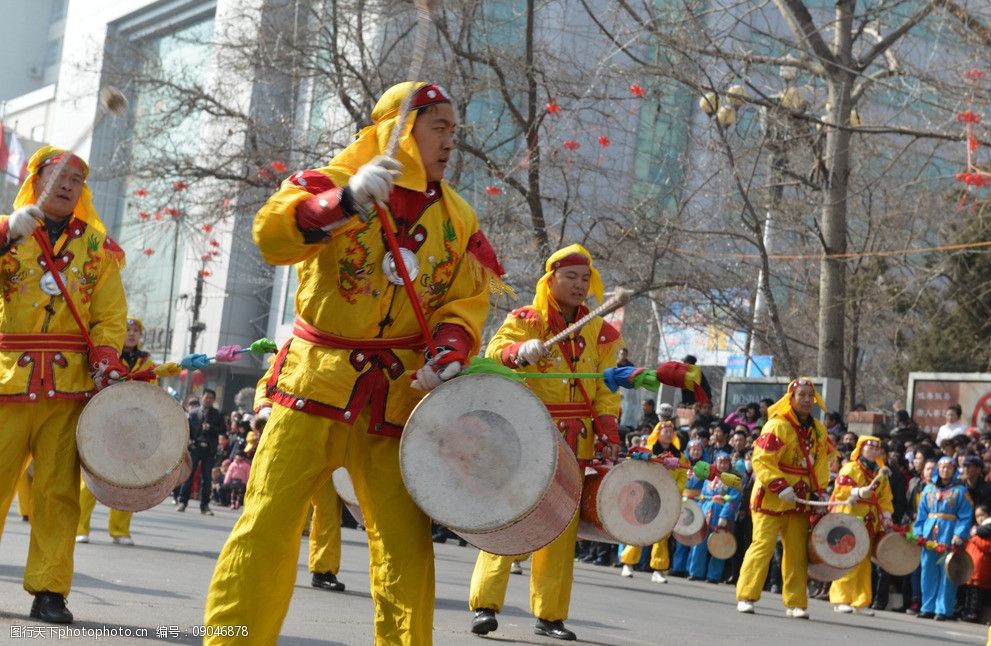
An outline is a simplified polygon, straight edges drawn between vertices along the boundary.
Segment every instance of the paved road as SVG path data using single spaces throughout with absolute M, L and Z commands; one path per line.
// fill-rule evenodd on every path
M 57 640 L 44 628 L 38 637 L 38 621 L 27 618 L 31 599 L 21 588 L 22 567 L 27 553 L 28 525 L 9 513 L 0 550 L 0 643 L 31 643 L 28 638 L 10 639 L 19 631 L 39 643 L 93 644 L 199 643 L 188 632 L 201 622 L 204 600 L 214 562 L 235 519 L 234 512 L 220 509 L 215 517 L 202 517 L 193 506 L 182 515 L 168 502 L 135 516 L 132 525 L 136 547 L 115 546 L 99 528 L 106 528 L 107 510 L 99 505 L 94 513 L 92 543 L 77 546 L 74 584 L 69 606 L 77 619 L 73 627 L 90 633 Z M 736 614 L 732 588 L 676 579 L 665 585 L 651 584 L 647 575 L 623 580 L 615 569 L 578 564 L 568 626 L 577 632 L 581 643 L 628 645 L 686 644 L 858 644 L 902 646 L 921 644 L 984 644 L 986 632 L 983 626 L 953 622 L 939 623 L 884 612 L 873 618 L 836 615 L 825 602 L 812 601 L 810 622 L 785 619 L 779 595 L 766 595 L 754 617 Z M 345 593 L 330 593 L 309 587 L 305 542 L 301 542 L 297 584 L 280 643 L 290 646 L 370 644 L 372 611 L 367 579 L 367 548 L 363 532 L 344 529 L 343 565 L 340 577 L 348 585 Z M 436 546 L 437 574 L 437 606 L 434 637 L 437 645 L 486 644 L 468 633 L 467 585 L 477 551 L 452 544 Z M 528 586 L 526 577 L 513 576 L 499 630 L 489 636 L 488 643 L 547 644 L 560 642 L 532 635 L 533 618 L 528 614 Z M 132 637 L 104 636 L 97 640 L 94 631 L 131 630 Z

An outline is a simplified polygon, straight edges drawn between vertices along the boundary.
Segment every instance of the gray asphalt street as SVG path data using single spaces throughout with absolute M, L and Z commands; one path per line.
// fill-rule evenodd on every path
M 238 512 L 217 508 L 215 517 L 200 516 L 194 504 L 182 515 L 168 502 L 135 516 L 131 525 L 136 547 L 114 546 L 105 532 L 108 511 L 99 504 L 94 512 L 90 544 L 77 545 L 75 579 L 68 606 L 75 616 L 74 633 L 62 637 L 28 616 L 31 599 L 20 586 L 30 527 L 11 511 L 0 546 L 0 643 L 146 644 L 150 641 L 193 645 L 213 565 Z M 875 617 L 837 615 L 826 602 L 814 601 L 810 604 L 811 621 L 785 619 L 779 595 L 765 595 L 754 617 L 736 613 L 732 587 L 673 579 L 666 585 L 652 584 L 646 574 L 623 580 L 616 569 L 577 564 L 568 626 L 578 634 L 579 643 L 630 645 L 679 644 L 762 644 L 867 644 L 874 646 L 921 644 L 984 644 L 986 634 L 984 626 L 954 622 L 941 623 L 884 612 Z M 372 609 L 367 576 L 367 549 L 364 532 L 344 529 L 342 580 L 348 585 L 344 594 L 311 589 L 306 564 L 306 542 L 302 539 L 296 588 L 279 644 L 298 646 L 321 644 L 371 644 Z M 528 584 L 525 576 L 513 576 L 499 630 L 483 640 L 468 633 L 467 589 L 477 550 L 452 543 L 436 546 L 437 588 L 434 640 L 438 645 L 501 643 L 546 644 L 559 642 L 533 635 L 533 619 L 528 612 Z

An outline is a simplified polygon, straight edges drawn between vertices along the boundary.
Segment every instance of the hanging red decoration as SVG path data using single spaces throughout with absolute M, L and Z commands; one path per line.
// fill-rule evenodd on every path
M 209 242 L 210 245 L 214 247 L 218 247 L 220 246 L 220 242 L 219 241 L 215 239 L 211 239 Z
M 643 87 L 637 83 L 633 83 L 630 87 L 630 91 L 636 98 L 641 98 L 645 95 L 645 91 Z
M 970 151 L 974 151 L 978 149 L 980 144 L 976 137 L 968 136 L 968 148 Z
M 207 254 L 203 254 L 201 257 L 201 261 L 206 262 L 210 261 L 211 260 L 211 256 L 208 252 Z
M 212 225 L 208 223 L 203 225 L 202 226 L 201 228 L 203 232 L 207 233 L 211 233 L 213 230 L 213 225 Z
M 142 222 L 147 221 L 151 218 L 151 214 L 145 211 L 140 211 L 139 210 L 138 215 L 139 218 Z
M 971 111 L 964 111 L 966 112 L 961 112 L 956 115 L 957 121 L 967 124 L 981 124 L 981 115 L 975 113 Z
M 180 191 L 184 190 L 188 187 L 188 183 L 184 181 L 178 181 L 173 183 L 173 189 L 176 191 Z
M 180 216 L 180 213 L 178 209 L 174 207 L 165 207 L 162 212 L 167 215 L 177 220 Z
M 225 210 L 229 209 L 230 205 L 230 199 L 228 198 L 224 198 L 222 206 L 224 210 Z
M 157 211 L 154 215 L 155 219 L 160 222 L 163 221 L 163 215 L 162 211 Z
M 563 146 L 570 151 L 574 151 L 580 147 L 580 143 L 574 140 L 567 140 L 563 142 Z
M 495 185 L 490 185 L 485 188 L 486 193 L 491 196 L 499 196 L 502 192 L 501 188 Z
M 979 172 L 963 172 L 956 174 L 955 179 L 969 187 L 978 188 L 983 188 L 991 186 L 991 175 L 987 175 Z
M 963 73 L 964 78 L 971 81 L 976 81 L 984 79 L 986 75 L 983 71 L 977 68 L 971 68 Z
M 216 249 L 210 252 L 213 257 L 218 257 L 221 255 L 221 251 Z
M 140 197 L 144 197 L 148 195 L 148 191 L 147 190 L 143 188 L 138 188 L 134 193 L 135 196 Z
M 604 148 L 610 146 L 611 141 L 608 137 L 604 135 L 600 135 L 597 139 L 600 146 Z
M 208 270 L 203 270 L 199 272 L 199 276 L 203 277 L 204 278 L 212 276 L 212 272 Z
M 148 248 L 146 248 L 141 252 L 145 255 L 150 257 L 151 256 L 155 253 L 154 249 Z
M 561 111 L 561 107 L 553 100 L 547 103 L 546 108 L 547 112 L 552 115 L 558 115 Z
M 199 387 L 204 385 L 206 379 L 204 373 L 199 370 L 194 370 L 191 376 L 191 381 L 194 387 Z
M 281 161 L 273 161 L 270 166 L 273 170 L 280 173 L 287 171 L 287 165 Z

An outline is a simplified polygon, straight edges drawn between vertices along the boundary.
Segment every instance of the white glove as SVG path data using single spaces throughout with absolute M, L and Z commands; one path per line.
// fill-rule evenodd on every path
M 853 487 L 850 491 L 848 498 L 845 502 L 849 504 L 853 504 L 861 499 L 860 491 L 862 491 L 857 487 Z
M 38 206 L 34 205 L 28 205 L 15 210 L 9 217 L 8 224 L 9 222 L 8 242 L 15 244 L 25 238 L 30 236 L 36 227 L 40 226 L 44 219 L 44 214 Z
M 529 365 L 534 365 L 542 358 L 548 355 L 541 340 L 537 339 L 529 339 L 521 344 L 517 352 L 517 364 L 522 366 Z
M 891 513 L 887 512 L 882 512 L 882 529 L 889 530 L 892 526 L 893 522 Z
M 717 528 L 721 529 L 726 527 L 727 523 L 726 519 L 724 518 L 719 518 L 717 522 Z
M 271 417 L 272 407 L 270 406 L 266 406 L 261 408 L 256 412 L 255 418 L 267 420 Z
M 391 193 L 395 180 L 401 173 L 402 165 L 392 157 L 378 156 L 371 161 L 361 166 L 348 182 L 355 203 L 364 211 L 369 210 L 374 202 L 385 203 Z
M 959 536 L 955 535 L 952 537 L 951 544 L 954 546 L 960 546 L 964 544 L 964 541 Z
M 778 494 L 779 498 L 787 502 L 792 502 L 792 503 L 796 501 L 796 494 L 794 490 L 790 485 L 780 491 Z
M 414 389 L 426 391 L 430 391 L 438 386 L 443 382 L 452 378 L 461 372 L 462 364 L 460 361 L 454 361 L 444 364 L 438 364 L 437 360 L 450 352 L 450 350 L 442 350 L 415 373 L 415 378 L 411 385 Z

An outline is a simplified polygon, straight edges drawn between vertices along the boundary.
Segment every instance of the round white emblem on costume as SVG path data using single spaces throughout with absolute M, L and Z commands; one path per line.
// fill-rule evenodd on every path
M 395 265 L 393 255 L 390 250 L 385 256 L 382 263 L 382 267 L 384 274 L 389 282 L 398 285 L 402 285 L 403 281 Z M 419 263 L 417 257 L 411 250 L 401 247 L 400 252 L 403 262 L 409 275 L 410 281 L 415 280 L 419 273 Z
M 46 272 L 42 277 L 40 281 L 40 287 L 42 291 L 49 295 L 60 295 L 61 292 L 51 272 Z M 60 272 L 59 274 L 62 280 L 62 283 L 65 284 L 66 280 L 65 274 Z

